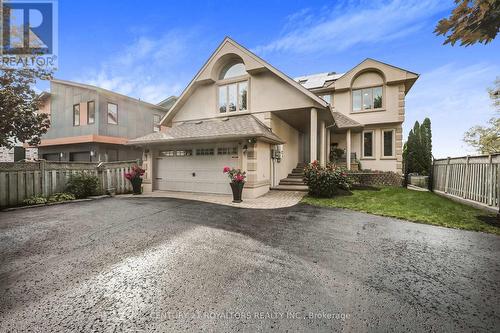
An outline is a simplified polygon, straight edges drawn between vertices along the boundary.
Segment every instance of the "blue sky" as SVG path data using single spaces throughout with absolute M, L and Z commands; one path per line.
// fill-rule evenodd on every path
M 475 45 L 469 48 L 442 46 L 443 38 L 432 34 L 438 19 L 449 15 L 453 1 L 408 0 L 404 1 L 223 1 L 129 1 L 59 0 L 59 69 L 55 77 L 93 84 L 152 102 L 157 102 L 173 94 L 178 95 L 226 35 L 231 37 L 292 77 L 326 71 L 345 72 L 367 57 L 374 58 L 422 74 L 407 96 L 405 130 L 405 137 L 415 121 L 430 117 L 433 125 L 434 156 L 438 157 L 463 155 L 474 152 L 462 142 L 463 133 L 472 125 L 481 124 L 494 115 L 486 90 L 500 74 L 500 38 L 488 45 Z

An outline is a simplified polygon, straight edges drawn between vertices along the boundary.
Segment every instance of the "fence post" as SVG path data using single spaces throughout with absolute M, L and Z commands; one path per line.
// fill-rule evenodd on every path
M 462 187 L 462 197 L 465 198 L 467 197 L 468 186 L 469 170 L 469 156 L 468 154 L 466 158 L 465 175 Z
M 450 170 L 449 166 L 450 162 L 450 157 L 448 157 L 447 160 L 446 168 L 445 179 L 445 187 L 444 192 L 447 193 L 448 193 L 449 176 Z
M 47 186 L 48 186 L 47 182 L 46 169 L 46 161 L 44 160 L 40 160 L 39 164 L 40 168 L 41 182 L 41 193 L 43 196 L 47 196 L 48 190 Z
M 492 158 L 491 153 L 488 158 L 488 167 L 489 175 L 487 185 L 488 183 L 488 204 L 489 206 L 493 205 L 492 201 L 493 195 L 493 186 L 494 182 L 493 177 L 493 169 Z
M 431 192 L 433 192 L 434 184 L 434 172 L 435 164 L 435 160 L 432 156 L 432 162 L 429 174 L 428 183 L 428 190 Z

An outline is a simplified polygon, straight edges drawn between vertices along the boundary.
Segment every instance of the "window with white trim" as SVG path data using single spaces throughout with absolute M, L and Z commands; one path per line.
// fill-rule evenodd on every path
M 118 108 L 117 104 L 111 103 L 107 103 L 107 123 L 110 124 L 118 124 Z
M 331 104 L 332 96 L 331 94 L 320 94 L 322 95 L 317 95 L 321 98 L 326 102 L 330 104 Z
M 217 148 L 217 155 L 234 155 L 238 154 L 238 147 L 220 147 L 222 148 Z
M 199 156 L 203 156 L 214 155 L 214 148 L 198 148 L 200 149 L 196 149 L 196 155 Z
M 156 132 L 160 132 L 161 130 L 161 124 L 160 126 L 161 117 L 160 115 L 154 114 L 153 117 L 153 131 Z
M 174 157 L 175 155 L 175 151 L 173 150 L 163 150 L 159 152 L 159 156 L 164 157 Z
M 220 113 L 240 111 L 247 111 L 248 82 L 249 81 L 243 81 L 241 82 L 233 83 L 225 85 L 220 85 L 218 88 L 218 105 Z
M 177 157 L 192 156 L 192 150 L 178 150 L 177 149 L 176 154 Z
M 352 109 L 355 113 L 357 111 L 376 110 L 382 108 L 383 103 L 382 94 L 382 85 L 377 87 L 366 88 L 354 90 L 352 92 Z
M 383 130 L 382 133 L 382 138 L 383 142 L 382 143 L 383 157 L 394 157 L 395 145 L 395 131 L 394 129 L 390 129 L 388 130 Z
M 365 158 L 373 158 L 374 156 L 374 131 L 372 130 L 370 131 L 364 131 L 363 134 L 362 152 L 362 156 Z

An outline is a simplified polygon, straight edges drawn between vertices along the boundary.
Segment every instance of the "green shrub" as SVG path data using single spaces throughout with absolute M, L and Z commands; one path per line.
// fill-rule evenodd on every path
M 26 205 L 32 205 L 45 204 L 47 203 L 47 199 L 44 197 L 40 195 L 36 196 L 33 196 L 29 198 L 23 200 L 23 204 Z
M 306 166 L 304 170 L 304 179 L 309 188 L 309 194 L 318 197 L 331 197 L 340 190 L 338 189 L 349 190 L 353 182 L 345 168 L 336 166 L 332 164 L 329 164 L 325 167 L 320 166 L 318 162 L 314 160 L 314 162 Z
M 73 194 L 77 198 L 85 198 L 91 195 L 97 194 L 99 185 L 99 181 L 97 177 L 83 172 L 82 173 L 71 175 L 66 187 L 66 192 Z
M 56 193 L 47 198 L 47 202 L 50 203 L 67 201 L 74 200 L 76 199 L 75 195 L 71 193 L 66 193 L 62 192 L 64 193 Z

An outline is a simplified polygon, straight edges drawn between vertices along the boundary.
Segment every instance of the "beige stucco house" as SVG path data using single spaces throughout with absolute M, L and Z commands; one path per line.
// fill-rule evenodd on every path
M 402 127 L 406 95 L 419 76 L 415 73 L 371 59 L 366 59 L 344 74 L 324 73 L 292 79 L 230 38 L 225 38 L 192 80 L 172 107 L 162 119 L 163 131 L 128 141 L 130 145 L 143 146 L 145 172 L 144 191 L 165 190 L 219 193 L 230 193 L 228 179 L 222 172 L 224 165 L 244 169 L 248 176 L 243 195 L 248 198 L 260 196 L 279 184 L 298 165 L 316 160 L 323 164 L 330 160 L 331 151 L 344 150 L 344 162 L 348 168 L 359 162 L 362 169 L 402 172 Z

